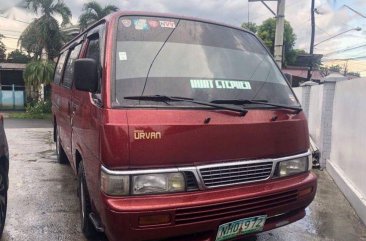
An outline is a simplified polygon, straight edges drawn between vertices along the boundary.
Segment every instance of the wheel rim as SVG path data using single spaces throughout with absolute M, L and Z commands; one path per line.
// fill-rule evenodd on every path
M 0 177 L 0 226 L 1 228 L 4 224 L 6 215 L 6 189 L 5 185 L 4 178 L 1 174 Z

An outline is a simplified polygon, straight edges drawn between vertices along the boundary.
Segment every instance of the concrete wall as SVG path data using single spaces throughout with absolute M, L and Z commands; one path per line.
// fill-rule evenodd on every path
M 320 133 L 321 121 L 321 117 L 322 103 L 323 95 L 323 85 L 316 85 L 318 86 L 313 86 L 311 87 L 309 104 L 309 112 L 308 117 L 312 116 L 310 117 L 312 118 L 308 118 L 308 123 L 310 135 L 311 135 L 315 143 L 320 143 L 320 139 L 321 131 Z
M 366 153 L 364 152 L 366 147 L 366 115 L 365 108 L 366 86 L 366 78 L 338 82 L 335 89 L 333 115 L 331 153 L 328 163 L 328 169 L 334 177 L 338 177 L 337 183 L 349 198 L 357 212 L 363 220 L 366 220 L 366 181 L 365 177 L 366 173 Z
M 365 179 L 366 171 L 366 155 L 363 151 L 366 146 L 366 113 L 364 110 L 365 106 L 366 88 L 366 78 L 360 78 L 351 80 L 335 80 L 327 81 L 322 85 L 299 87 L 303 90 L 294 89 L 296 94 L 301 93 L 302 95 L 299 99 L 308 110 L 307 114 L 310 133 L 321 152 L 321 167 L 326 168 L 365 224 L 366 224 L 366 183 Z M 309 101 L 304 97 L 304 93 L 309 89 Z

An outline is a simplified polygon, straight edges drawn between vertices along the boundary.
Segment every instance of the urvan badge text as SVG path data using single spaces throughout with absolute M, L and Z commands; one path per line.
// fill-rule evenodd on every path
M 146 132 L 142 130 L 135 130 L 134 133 L 134 139 L 136 140 L 140 140 L 147 139 L 145 140 L 156 139 L 161 139 L 161 133 L 159 132 Z

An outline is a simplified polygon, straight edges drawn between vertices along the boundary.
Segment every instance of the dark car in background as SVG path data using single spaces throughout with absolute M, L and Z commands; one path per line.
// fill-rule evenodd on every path
M 0 115 L 0 237 L 2 235 L 5 223 L 7 206 L 7 199 L 8 181 L 9 159 L 8 145 L 4 129 L 4 123 L 3 116 Z

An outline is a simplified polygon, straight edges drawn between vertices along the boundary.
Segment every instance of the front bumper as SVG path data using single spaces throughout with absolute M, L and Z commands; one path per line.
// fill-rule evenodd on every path
M 281 179 L 230 187 L 226 187 L 209 190 L 175 194 L 154 195 L 134 197 L 114 198 L 102 195 L 104 208 L 101 217 L 107 235 L 110 241 L 167 240 L 215 240 L 218 225 L 242 218 L 263 215 L 268 216 L 263 232 L 301 219 L 305 214 L 304 208 L 309 205 L 314 198 L 317 186 L 317 180 L 316 175 L 310 172 L 295 176 Z M 152 215 L 157 214 L 169 214 L 172 222 L 162 225 L 140 226 L 138 221 L 140 216 Z

